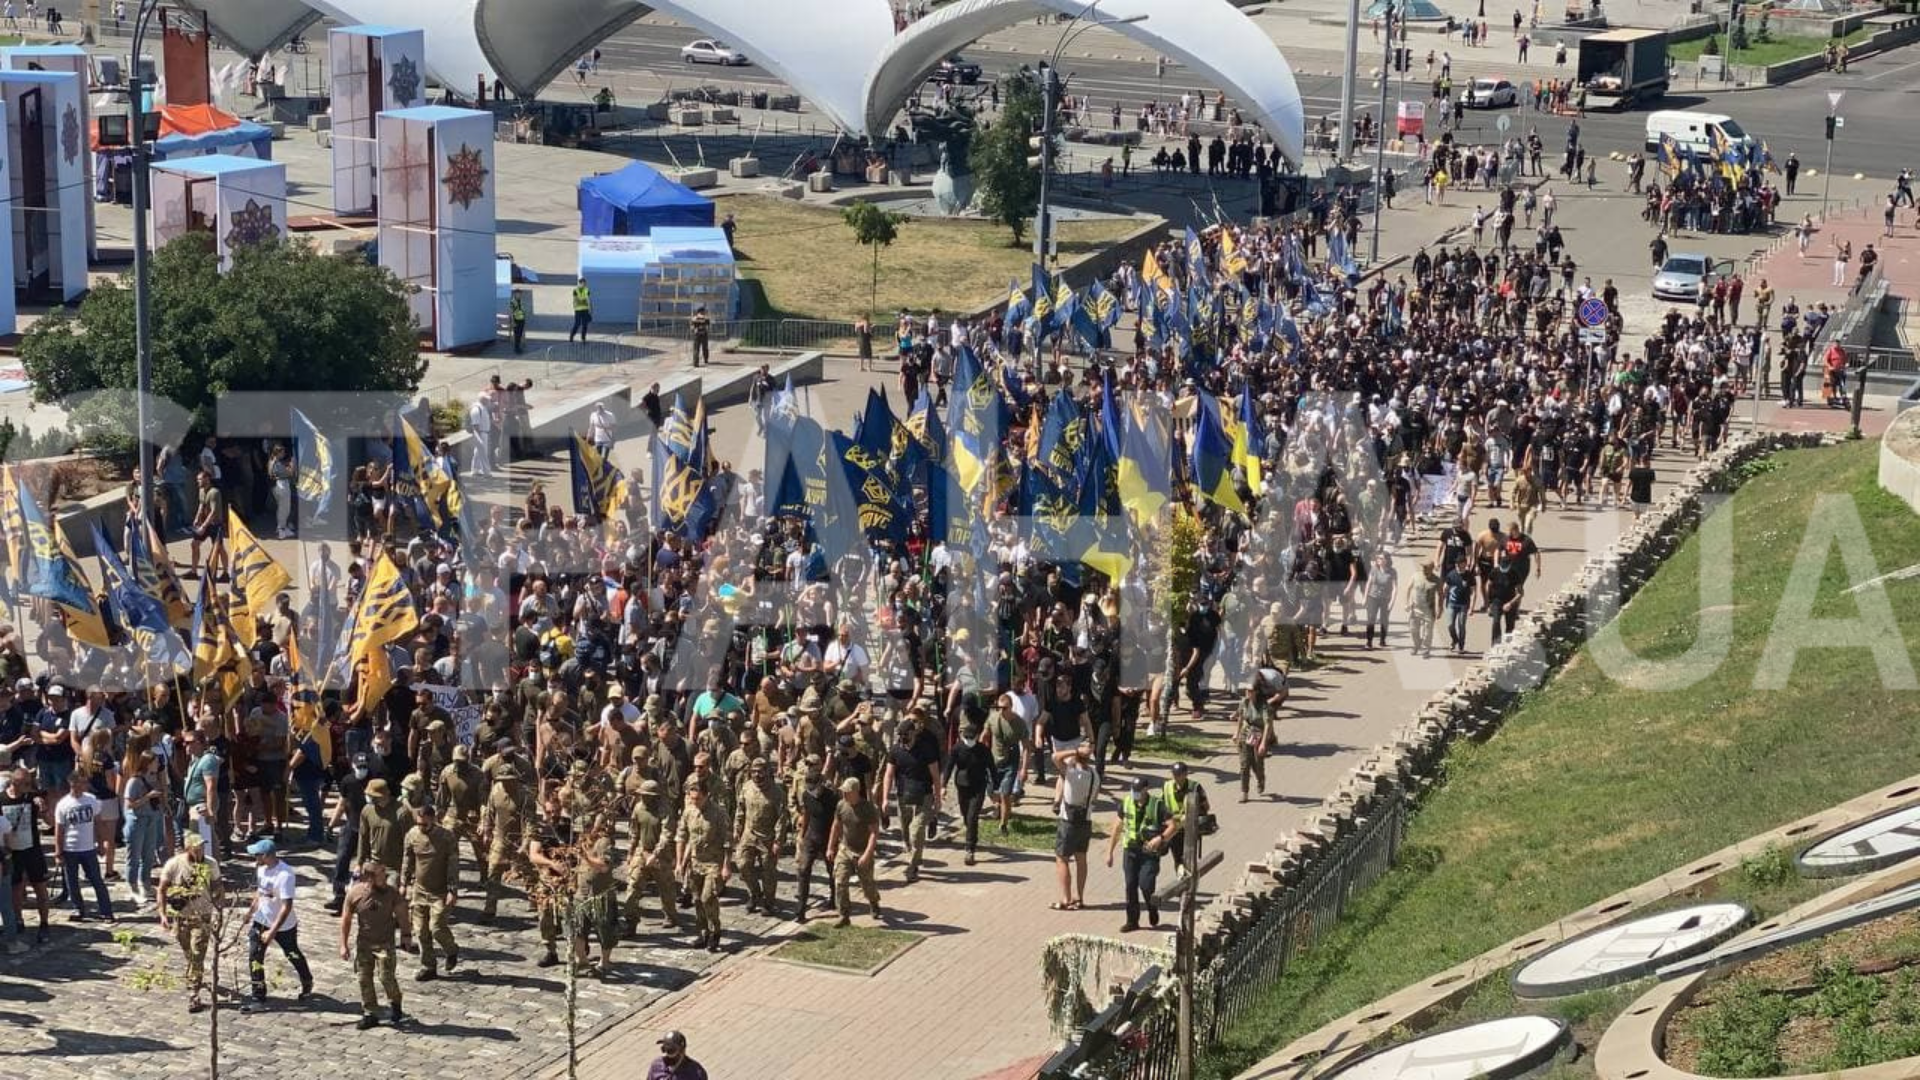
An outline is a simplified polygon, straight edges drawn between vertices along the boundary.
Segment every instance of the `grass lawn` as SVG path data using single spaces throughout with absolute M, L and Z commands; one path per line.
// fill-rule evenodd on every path
M 1879 443 L 1872 440 L 1844 447 L 1780 454 L 1733 499 L 1733 633 L 1730 655 L 1710 674 L 1686 689 L 1658 692 L 1625 688 L 1600 671 L 1587 650 L 1512 716 L 1491 742 L 1457 746 L 1446 761 L 1446 784 L 1430 796 L 1411 824 L 1401 864 L 1358 898 L 1321 946 L 1304 956 L 1208 1054 L 1202 1075 L 1225 1078 L 1325 1023 L 1575 910 L 1756 833 L 1912 774 L 1920 747 L 1910 691 L 1885 689 L 1871 654 L 1863 649 L 1804 651 L 1782 690 L 1755 689 L 1755 673 L 1817 494 L 1850 495 L 1881 573 L 1920 563 L 1920 530 L 1912 511 L 1874 484 Z M 1700 607 L 1698 538 L 1683 547 L 1622 613 L 1626 645 L 1647 661 L 1677 657 L 1692 644 Z M 1857 611 L 1840 559 L 1829 551 L 1813 608 L 1817 618 L 1851 618 Z M 1907 643 L 1920 639 L 1920 581 L 1908 579 L 1884 587 Z
M 840 927 L 825 923 L 814 923 L 794 938 L 775 949 L 772 955 L 780 959 L 859 972 L 866 972 L 887 961 L 915 942 L 920 935 L 881 927 L 856 925 Z
M 1749 47 L 1732 52 L 1729 57 L 1730 64 L 1768 66 L 1812 55 L 1822 55 L 1830 39 L 1816 36 L 1789 36 L 1774 34 L 1765 42 L 1755 40 L 1750 33 Z M 1710 41 L 1715 42 L 1722 51 L 1726 52 L 1726 39 L 1724 34 L 1669 44 L 1669 57 L 1675 61 L 1697 61 Z M 1869 36 L 1869 31 L 1861 29 L 1840 39 L 1851 46 Z
M 872 250 L 857 243 L 837 208 L 807 205 L 768 196 L 741 195 L 719 198 L 721 212 L 736 214 L 740 273 L 762 287 L 768 309 L 753 312 L 755 318 L 800 318 L 851 321 L 866 311 L 872 274 Z M 1010 231 L 985 221 L 952 221 L 912 218 L 902 225 L 895 243 L 881 251 L 877 311 L 882 322 L 903 307 L 922 312 L 933 306 L 945 311 L 968 310 L 1005 296 L 1009 280 L 1029 281 L 1032 262 L 1031 237 L 1021 246 L 1009 246 Z M 1060 222 L 1058 228 L 1060 259 L 1072 263 L 1140 228 L 1135 218 Z
M 1167 733 L 1157 736 L 1140 736 L 1136 738 L 1133 749 L 1136 755 L 1157 760 L 1202 761 L 1222 753 L 1230 748 L 1230 740 L 1218 734 L 1211 735 L 1170 724 Z
M 1000 834 L 996 821 L 984 817 L 981 826 L 981 839 L 983 846 L 1042 852 L 1052 855 L 1056 840 L 1056 819 L 1049 814 L 1036 814 L 1016 811 L 1010 821 L 1011 831 L 1007 834 Z M 1108 815 L 1096 814 L 1091 822 L 1089 860 L 1095 859 L 1100 842 L 1104 841 L 1108 832 Z M 1050 781 L 1040 798 L 1051 799 L 1052 786 Z M 1035 792 L 1030 789 L 1028 802 L 1032 801 Z

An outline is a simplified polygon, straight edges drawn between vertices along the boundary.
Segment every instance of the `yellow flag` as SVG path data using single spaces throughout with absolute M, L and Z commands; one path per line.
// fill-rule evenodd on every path
M 228 543 L 233 584 L 244 595 L 246 606 L 254 617 L 275 611 L 275 597 L 291 584 L 291 576 L 268 552 L 235 511 L 228 509 Z
M 389 643 L 413 632 L 418 627 L 418 618 L 412 598 L 398 568 L 383 551 L 376 562 L 355 611 L 348 655 L 356 668 L 370 655 Z
M 319 695 L 305 666 L 296 633 L 289 638 L 287 649 L 287 662 L 289 674 L 289 712 L 294 739 L 297 744 L 312 735 L 319 751 L 320 765 L 327 767 L 331 766 L 332 742 L 330 732 L 324 727 Z
M 362 717 L 378 704 L 393 686 L 393 681 L 390 663 L 384 647 L 376 647 L 367 652 L 365 665 L 359 668 L 359 684 L 356 698 Z

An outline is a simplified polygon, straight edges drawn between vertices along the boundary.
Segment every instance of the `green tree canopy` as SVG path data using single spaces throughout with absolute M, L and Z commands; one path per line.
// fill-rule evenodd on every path
M 189 234 L 157 250 L 151 264 L 152 385 L 154 394 L 186 410 L 196 432 L 213 431 L 215 402 L 228 391 L 412 393 L 426 371 L 402 282 L 358 257 L 320 254 L 304 241 L 241 247 L 223 275 L 209 237 Z M 36 401 L 51 402 L 97 390 L 130 391 L 137 383 L 132 275 L 95 287 L 75 312 L 55 311 L 23 336 L 20 352 Z M 133 418 L 109 404 L 114 398 L 105 394 L 74 414 L 82 437 L 96 446 L 131 447 Z
M 1038 211 L 1040 182 L 1039 173 L 1027 164 L 1029 151 L 1028 140 L 1042 129 L 1044 102 L 1038 78 L 1030 72 L 1021 71 L 1006 78 L 1002 84 L 1003 107 L 999 120 L 975 135 L 969 155 L 983 211 L 992 219 L 1010 227 L 1014 244 L 1022 243 L 1027 222 Z
M 842 210 L 843 220 L 853 231 L 859 243 L 872 248 L 872 271 L 868 317 L 872 316 L 876 296 L 880 249 L 890 245 L 898 237 L 899 227 L 907 221 L 907 215 L 885 210 L 865 200 L 857 200 Z

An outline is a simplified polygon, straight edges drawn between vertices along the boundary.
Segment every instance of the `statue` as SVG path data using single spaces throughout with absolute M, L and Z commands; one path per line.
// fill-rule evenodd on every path
M 974 115 L 964 104 L 949 101 L 938 104 L 932 112 L 914 117 L 916 141 L 938 143 L 939 167 L 932 184 L 935 205 L 943 215 L 952 216 L 964 213 L 972 202 L 974 192 L 969 155 L 974 129 Z

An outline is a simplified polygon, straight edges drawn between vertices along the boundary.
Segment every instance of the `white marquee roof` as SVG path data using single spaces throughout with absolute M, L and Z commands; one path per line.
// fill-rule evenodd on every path
M 256 59 L 284 44 L 297 33 L 317 20 L 321 15 L 302 0 L 199 0 L 191 5 L 205 15 L 214 36 L 245 56 Z
M 874 65 L 866 84 L 863 126 L 868 133 L 881 133 L 915 88 L 946 55 L 988 34 L 1051 13 L 1086 14 L 1081 23 L 1143 17 L 1142 21 L 1112 26 L 1117 31 L 1175 60 L 1232 94 L 1272 137 L 1283 154 L 1296 163 L 1303 159 L 1304 107 L 1289 66 L 1272 40 L 1227 0 L 1101 0 L 1097 9 L 1082 0 L 953 0 L 893 39 Z M 1062 70 L 1072 70 L 1063 57 Z

